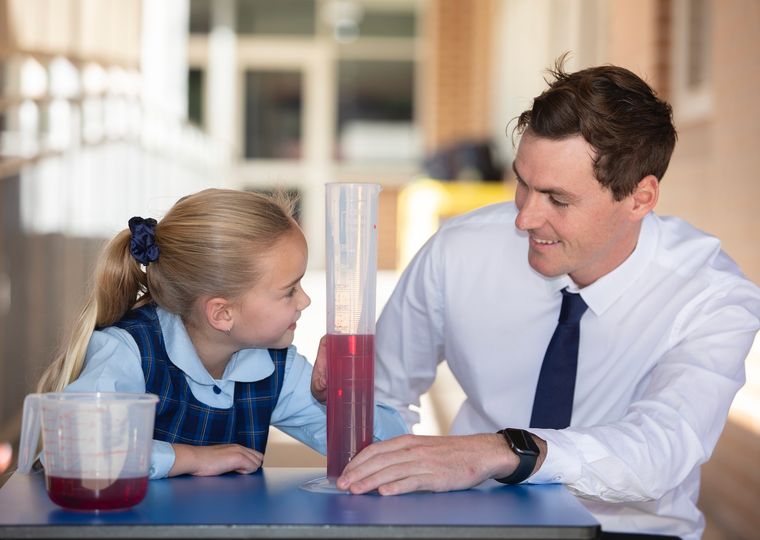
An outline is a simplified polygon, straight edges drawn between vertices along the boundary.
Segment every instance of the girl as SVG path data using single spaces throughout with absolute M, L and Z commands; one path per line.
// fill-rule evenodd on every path
M 310 391 L 312 367 L 291 345 L 297 321 L 311 301 L 299 284 L 307 266 L 307 247 L 304 235 L 292 217 L 292 202 L 248 192 L 211 189 L 180 199 L 161 221 L 136 217 L 106 246 L 96 269 L 94 287 L 64 351 L 44 373 L 37 391 L 99 391 L 148 392 L 158 395 L 150 478 L 187 474 L 214 475 L 234 471 L 250 474 L 261 466 L 270 423 L 322 453 L 326 452 L 326 411 Z M 375 439 L 383 439 L 406 433 L 405 423 L 391 407 L 375 405 Z M 314 395 L 324 400 L 324 381 L 315 376 Z

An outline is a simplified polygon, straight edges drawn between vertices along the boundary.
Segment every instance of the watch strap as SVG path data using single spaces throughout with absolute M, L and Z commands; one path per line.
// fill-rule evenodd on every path
M 497 432 L 498 434 L 502 435 L 511 449 L 519 459 L 519 463 L 516 469 L 508 476 L 501 478 L 495 478 L 498 482 L 506 484 L 516 484 L 521 482 L 528 478 L 532 473 L 536 463 L 538 455 L 531 453 L 526 453 L 518 451 L 514 442 L 507 429 L 504 429 Z M 530 433 L 524 430 L 520 430 L 525 437 L 531 437 Z

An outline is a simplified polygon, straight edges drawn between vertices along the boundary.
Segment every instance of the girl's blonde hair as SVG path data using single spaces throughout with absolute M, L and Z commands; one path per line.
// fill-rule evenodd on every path
M 126 229 L 117 234 L 104 248 L 96 267 L 92 289 L 75 323 L 73 330 L 62 351 L 45 371 L 38 384 L 38 392 L 60 391 L 80 375 L 86 351 L 93 330 L 115 324 L 130 310 L 151 302 L 189 321 L 195 301 L 202 296 L 217 296 L 234 300 L 243 295 L 259 277 L 254 255 L 265 255 L 274 245 L 297 226 L 292 216 L 295 201 L 281 193 L 270 196 L 249 192 L 220 189 L 209 189 L 180 199 L 155 227 L 155 241 L 160 251 L 158 258 L 143 269 L 130 253 L 131 230 Z

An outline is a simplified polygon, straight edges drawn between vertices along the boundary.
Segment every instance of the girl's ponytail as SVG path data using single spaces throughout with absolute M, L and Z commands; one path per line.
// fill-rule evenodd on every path
M 131 233 L 128 229 L 121 232 L 107 244 L 99 259 L 94 275 L 94 281 L 88 297 L 75 322 L 69 338 L 65 341 L 65 347 L 43 373 L 37 387 L 37 392 L 53 392 L 62 391 L 67 385 L 78 377 L 82 369 L 88 344 L 93 332 L 97 328 L 112 325 L 120 319 L 132 308 L 150 301 L 150 297 L 147 292 L 146 277 L 140 266 L 132 256 L 129 249 Z

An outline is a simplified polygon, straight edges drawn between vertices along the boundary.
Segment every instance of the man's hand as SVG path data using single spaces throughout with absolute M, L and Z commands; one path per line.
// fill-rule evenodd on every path
M 204 446 L 199 446 L 180 444 L 172 444 L 175 451 L 175 461 L 168 475 L 170 477 L 185 474 L 189 474 L 197 476 L 213 476 L 233 471 L 243 474 L 250 474 L 259 469 L 263 461 L 263 454 L 255 450 L 236 444 L 227 444 Z
M 313 368 L 311 384 L 311 391 L 314 398 L 321 403 L 325 403 L 327 399 L 327 336 L 323 336 L 320 341 L 317 356 Z
M 4 472 L 9 466 L 11 462 L 12 458 L 12 448 L 10 444 L 6 443 L 0 443 L 0 473 Z
M 377 489 L 381 495 L 393 495 L 416 491 L 431 491 L 438 492 L 465 489 L 475 486 L 490 478 L 500 478 L 510 475 L 518 465 L 518 459 L 508 447 L 503 437 L 498 434 L 478 434 L 478 435 L 438 437 L 407 435 L 370 445 L 350 461 L 337 481 L 337 487 L 355 494 L 365 493 Z

